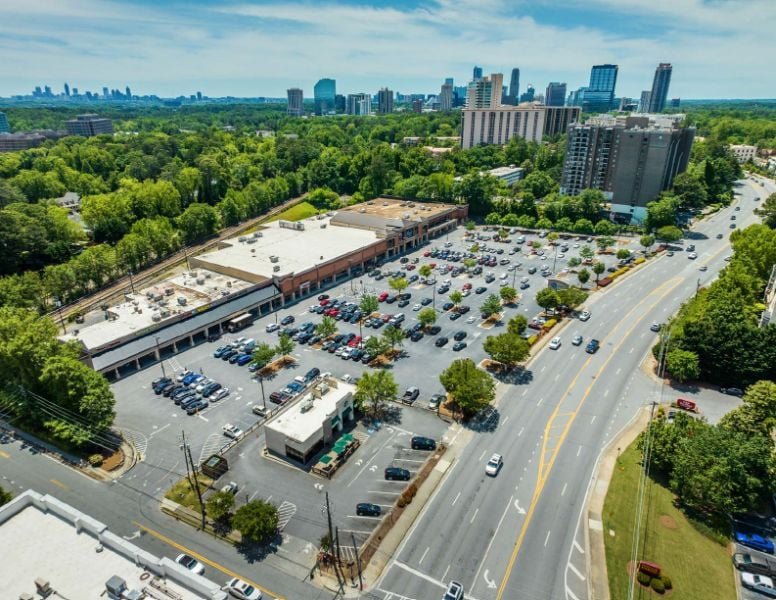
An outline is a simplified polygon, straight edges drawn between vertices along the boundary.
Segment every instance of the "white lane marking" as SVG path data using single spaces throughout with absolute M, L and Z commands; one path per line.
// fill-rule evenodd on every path
M 567 488 L 567 483 L 564 483 L 564 485 L 561 492 L 561 496 L 565 496 L 564 495 Z
M 539 407 L 543 401 L 543 398 L 540 398 L 537 403 L 536 406 Z
M 518 433 L 518 437 L 521 436 L 524 430 L 524 426 L 523 429 L 522 427 Z
M 569 598 L 572 600 L 579 600 L 579 599 L 571 590 L 567 585 L 565 590 L 567 599 Z
M 591 425 L 593 424 L 596 418 L 596 416 L 594 415 L 591 420 Z
M 169 423 L 157 429 L 148 435 L 148 437 L 152 437 L 157 434 L 164 430 L 170 426 L 170 424 Z
M 522 396 L 523 396 L 527 395 L 528 391 L 528 389 L 525 389 L 522 394 Z
M 482 568 L 497 534 L 512 503 L 514 496 L 512 496 L 508 502 L 493 534 L 491 535 L 490 540 L 483 555 L 482 559 L 476 573 L 471 588 L 478 580 L 480 571 Z
M 608 389 L 604 392 L 603 397 L 607 397 L 609 393 L 609 390 Z
M 446 589 L 446 586 L 442 582 L 435 579 L 417 570 L 412 568 L 405 564 L 399 561 L 394 561 L 393 564 L 398 567 L 406 571 L 443 589 Z
M 482 460 L 487 452 L 487 450 L 484 450 L 480 456 L 477 462 L 482 461 Z
M 458 493 L 453 501 L 451 506 L 454 506 L 458 500 L 461 495 L 461 492 L 458 492 Z
M 549 538 L 550 538 L 551 531 L 548 530 L 545 540 L 544 545 L 546 547 L 548 543 Z
M 478 513 L 479 509 L 480 508 L 476 508 L 474 513 L 470 521 L 470 523 L 471 525 L 474 521 Z
M 576 538 L 573 543 L 574 548 L 579 552 L 582 554 L 585 554 L 585 552 L 581 545 L 577 542 Z
M 422 563 L 428 552 L 430 548 L 431 547 L 427 547 L 423 553 L 418 563 L 420 565 L 422 565 Z
M 444 581 L 445 581 L 446 577 L 451 565 L 448 565 L 443 574 L 441 580 Z
M 619 375 L 620 374 L 622 369 L 620 368 L 618 368 L 616 372 L 616 375 Z
M 573 565 L 570 561 L 567 565 L 568 568 L 571 569 L 580 580 L 585 581 L 586 579 L 584 575 Z
M 346 487 L 350 487 L 358 478 L 369 466 L 371 462 L 377 455 L 388 443 L 392 441 L 394 436 L 392 434 L 379 448 L 375 450 L 373 454 L 360 470 L 358 472 L 354 478 L 348 483 Z

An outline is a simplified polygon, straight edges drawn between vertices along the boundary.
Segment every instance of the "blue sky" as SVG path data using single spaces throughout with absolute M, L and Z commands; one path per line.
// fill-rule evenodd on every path
M 131 86 L 135 94 L 185 95 L 199 90 L 210 96 L 284 96 L 287 87 L 302 87 L 308 97 L 317 78 L 335 77 L 339 93 L 374 91 L 383 86 L 403 92 L 437 92 L 445 77 L 454 77 L 458 86 L 467 82 L 476 63 L 487 72 L 504 72 L 506 81 L 512 66 L 521 68 L 521 90 L 530 82 L 541 92 L 549 81 L 566 81 L 570 90 L 586 84 L 592 64 L 613 63 L 620 65 L 617 94 L 635 97 L 650 86 L 658 62 L 671 62 L 674 66 L 670 96 L 689 98 L 776 98 L 773 61 L 776 56 L 776 0 L 349 0 L 1 0 L 0 11 L 0 95 L 27 93 L 36 85 L 48 84 L 60 92 L 65 81 L 81 90 Z

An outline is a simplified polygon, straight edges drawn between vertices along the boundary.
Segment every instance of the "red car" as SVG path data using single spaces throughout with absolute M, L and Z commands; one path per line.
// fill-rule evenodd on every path
M 429 262 L 429 266 L 433 269 L 436 268 L 437 264 L 433 262 L 432 262 L 430 264 Z
M 330 300 L 328 299 L 324 299 L 319 302 L 320 306 L 325 306 L 329 304 L 330 302 Z
M 423 253 L 424 258 L 425 257 L 429 257 L 430 255 L 430 251 L 428 251 L 428 250 Z
M 383 292 L 378 296 L 378 300 L 381 302 L 384 302 L 388 297 L 389 296 L 388 292 Z
M 463 285 L 463 289 L 465 290 L 469 290 L 472 288 L 472 284 L 470 283 L 466 283 Z
M 381 320 L 384 322 L 382 323 L 387 323 L 392 317 L 392 315 L 388 314 L 384 314 L 386 315 L 382 315 Z
M 324 311 L 324 315 L 330 316 L 333 317 L 340 313 L 339 312 L 336 308 L 331 308 Z
M 357 336 L 355 337 L 349 341 L 347 345 L 354 348 L 358 346 L 360 344 L 361 340 L 361 336 Z
M 412 264 L 407 264 L 406 266 L 405 264 L 405 269 L 408 271 L 414 270 L 416 267 L 416 265 Z

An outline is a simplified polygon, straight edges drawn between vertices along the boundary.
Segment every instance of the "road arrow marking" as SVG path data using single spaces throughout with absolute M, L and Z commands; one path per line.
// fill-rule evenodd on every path
M 121 536 L 126 540 L 132 540 L 140 537 L 142 534 L 140 530 L 137 530 L 129 536 Z
M 496 588 L 496 584 L 495 580 L 490 580 L 488 577 L 488 572 L 490 572 L 486 569 L 483 574 L 484 579 L 489 589 L 494 589 Z
M 519 514 L 523 515 L 527 513 L 526 512 L 525 509 L 521 508 L 519 505 L 519 500 L 515 500 L 514 505 Z
M 370 472 L 375 472 L 377 470 L 378 466 L 377 465 L 373 465 L 369 467 Z

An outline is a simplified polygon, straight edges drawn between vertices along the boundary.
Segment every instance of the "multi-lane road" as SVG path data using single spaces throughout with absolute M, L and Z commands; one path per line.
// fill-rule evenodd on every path
M 533 378 L 529 384 L 503 387 L 498 394 L 498 427 L 491 433 L 469 434 L 457 459 L 372 592 L 373 598 L 423 600 L 442 596 L 446 584 L 454 579 L 464 584 L 467 599 L 561 599 L 582 600 L 588 598 L 587 561 L 582 513 L 594 466 L 602 448 L 623 427 L 641 406 L 660 399 L 660 389 L 640 367 L 658 337 L 649 330 L 652 322 L 664 322 L 687 299 L 716 277 L 730 251 L 729 240 L 731 215 L 739 228 L 757 222 L 755 195 L 764 198 L 772 191 L 748 180 L 739 189 L 735 204 L 696 224 L 691 235 L 699 258 L 689 260 L 687 251 L 655 259 L 589 301 L 591 320 L 569 322 L 560 333 L 563 343 L 559 350 L 544 349 L 530 362 Z M 576 333 L 601 340 L 601 349 L 592 356 L 569 342 Z M 484 475 L 485 463 L 493 451 L 504 455 L 504 467 L 495 479 Z

